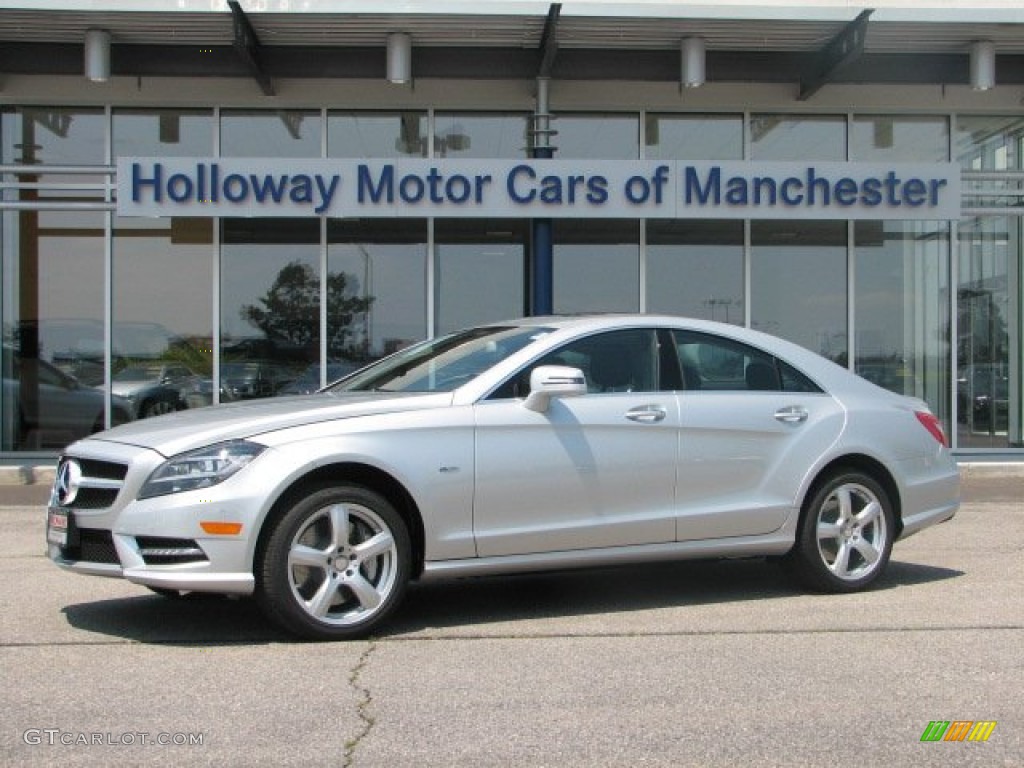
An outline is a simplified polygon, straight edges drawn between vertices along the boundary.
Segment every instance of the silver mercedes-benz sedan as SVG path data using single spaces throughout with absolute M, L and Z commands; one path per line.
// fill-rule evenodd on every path
M 736 326 L 653 315 L 519 319 L 452 333 L 405 349 L 314 394 L 185 411 L 115 428 L 74 443 L 61 455 L 48 513 L 47 538 L 50 559 L 70 571 L 124 578 L 166 595 L 195 591 L 253 596 L 271 620 L 296 635 L 317 639 L 354 638 L 376 630 L 396 609 L 409 581 L 685 558 L 776 556 L 813 590 L 843 592 L 865 588 L 883 574 L 894 542 L 953 516 L 959 505 L 959 478 L 939 421 L 920 400 L 893 394 L 794 344 Z

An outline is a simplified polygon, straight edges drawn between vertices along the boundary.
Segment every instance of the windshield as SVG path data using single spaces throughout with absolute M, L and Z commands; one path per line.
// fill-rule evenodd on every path
M 482 327 L 458 332 L 416 345 L 389 357 L 340 382 L 326 391 L 335 392 L 355 392 L 372 391 L 395 392 L 449 392 L 461 386 L 538 338 L 550 332 L 548 328 L 530 327 Z

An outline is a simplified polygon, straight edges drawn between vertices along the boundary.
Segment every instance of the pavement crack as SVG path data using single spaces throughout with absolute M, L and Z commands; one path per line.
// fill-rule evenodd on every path
M 375 719 L 370 710 L 373 703 L 373 696 L 369 689 L 362 681 L 362 676 L 377 645 L 376 641 L 371 640 L 350 672 L 348 680 L 349 686 L 357 693 L 357 700 L 356 711 L 361 725 L 359 730 L 354 737 L 346 741 L 343 764 L 343 768 L 351 768 L 354 762 L 357 748 L 369 735 L 375 724 Z

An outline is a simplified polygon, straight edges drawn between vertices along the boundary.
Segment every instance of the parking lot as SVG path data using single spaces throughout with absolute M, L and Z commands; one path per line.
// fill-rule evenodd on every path
M 888 574 L 871 592 L 845 596 L 803 594 L 774 564 L 763 560 L 670 564 L 413 586 L 396 621 L 373 641 L 338 644 L 296 643 L 269 628 L 249 601 L 206 597 L 169 601 L 125 582 L 64 574 L 43 557 L 44 488 L 0 488 L 0 658 L 2 662 L 0 763 L 7 765 L 109 765 L 560 766 L 651 765 L 1024 766 L 1024 475 L 967 474 L 964 505 L 955 520 L 897 544 Z M 931 721 L 995 721 L 987 742 L 920 741 Z

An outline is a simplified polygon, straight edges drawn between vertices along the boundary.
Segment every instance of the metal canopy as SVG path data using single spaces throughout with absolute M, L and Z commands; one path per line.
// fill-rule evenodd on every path
M 232 15 L 234 35 L 233 45 L 236 51 L 241 57 L 260 86 L 265 96 L 274 96 L 274 87 L 262 64 L 261 48 L 259 40 L 248 18 L 237 0 L 229 0 L 228 4 Z
M 864 51 L 868 20 L 872 13 L 870 9 L 861 12 L 855 20 L 851 22 L 822 49 L 817 58 L 814 70 L 806 80 L 802 78 L 798 100 L 805 101 L 812 96 L 843 68 L 860 58 Z
M 604 5 L 609 15 L 566 13 L 580 6 L 503 3 L 510 13 L 372 12 L 380 4 L 358 4 L 362 13 L 241 13 L 251 34 L 238 44 L 238 14 L 183 11 L 105 11 L 4 9 L 0 2 L 0 74 L 81 75 L 84 32 L 93 26 L 111 31 L 113 76 L 255 77 L 266 93 L 276 78 L 383 78 L 387 33 L 403 30 L 413 37 L 418 78 L 499 79 L 534 79 L 541 70 L 558 79 L 678 81 L 680 39 L 698 35 L 707 41 L 707 82 L 800 82 L 806 97 L 826 83 L 906 83 L 967 84 L 969 43 L 979 39 L 991 40 L 996 48 L 998 84 L 1024 84 L 1024 11 L 902 15 L 875 11 L 869 26 L 859 25 L 847 8 L 801 16 L 748 7 L 744 18 L 729 17 L 730 6 L 706 7 L 702 15 L 686 16 L 687 7 L 631 4 L 631 15 L 622 15 L 626 4 Z M 836 40 L 852 44 L 845 55 L 829 48 Z M 511 12 L 525 5 L 529 11 Z
M 557 30 L 561 7 L 561 3 L 555 3 L 550 7 L 543 31 L 540 46 L 541 60 L 537 73 L 537 77 L 550 77 L 551 75 L 558 49 Z

